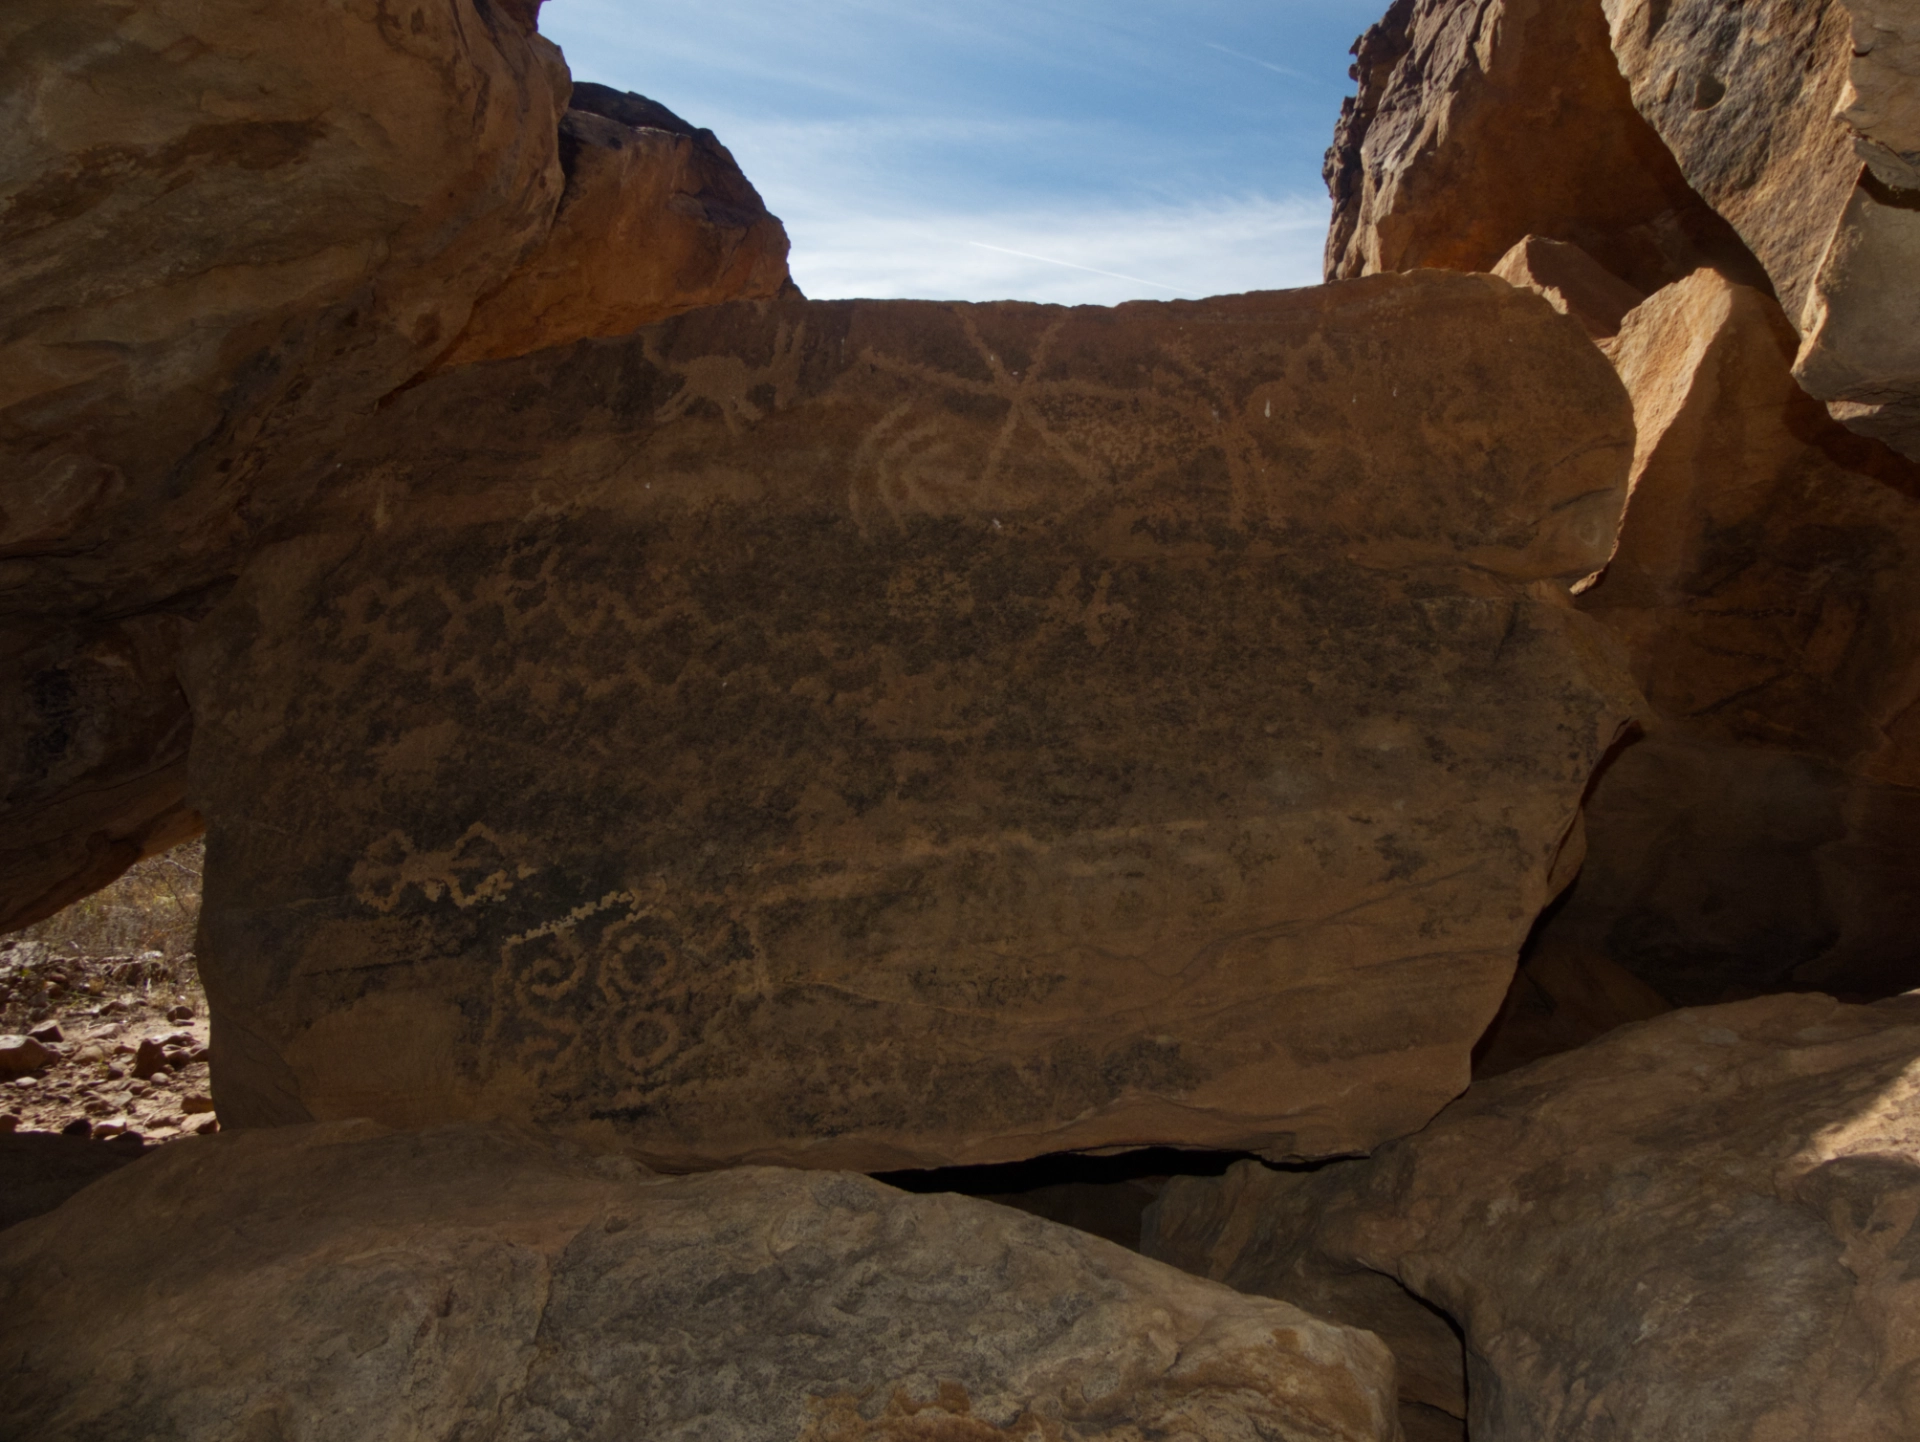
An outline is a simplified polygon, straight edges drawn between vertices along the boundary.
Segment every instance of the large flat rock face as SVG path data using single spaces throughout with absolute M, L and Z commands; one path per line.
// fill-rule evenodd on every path
M 1635 704 L 1598 630 L 1567 605 L 1564 587 L 1610 549 L 1631 447 L 1627 398 L 1575 323 L 1496 279 L 1430 273 L 1213 302 L 1097 310 L 890 303 L 734 305 L 612 342 L 467 371 L 414 389 L 354 451 L 314 457 L 337 488 L 304 537 L 262 557 L 194 643 L 196 799 L 211 827 L 200 961 L 215 1005 L 215 1080 L 223 1123 L 502 1114 L 605 1133 L 675 1167 L 757 1159 L 858 1167 L 997 1161 L 1068 1148 L 1174 1143 L 1310 1156 L 1358 1150 L 1417 1127 L 1459 1089 L 1533 916 L 1569 873 L 1580 791 Z
M 1436 1383 L 1420 1307 L 1382 1285 L 1389 1278 L 1454 1319 L 1465 1333 L 1467 1419 L 1475 1442 L 1592 1442 L 1619 1437 L 1899 1440 L 1920 1428 L 1919 1350 L 1912 1323 L 1920 1292 L 1911 1270 L 1920 1204 L 1919 997 L 1861 1007 L 1803 994 L 1672 1013 L 1476 1086 L 1425 1130 L 1366 1159 L 1301 1175 L 1241 1163 L 1221 1179 L 1176 1178 L 1148 1212 L 1142 1241 L 1148 1254 L 1384 1332 L 1402 1352 L 1402 1377 Z
M 354 1123 L 205 1139 L 171 1148 L 0 1237 L 0 1351 L 11 1435 L 84 1436 L 104 1442 L 299 1437 L 325 1442 L 418 1442 L 455 1436 L 483 1442 L 910 1442 L 1006 1437 L 1091 1442 L 1198 1436 L 1225 1442 L 1389 1442 L 1393 1365 L 1379 1340 L 1270 1300 L 1246 1297 L 1066 1228 L 969 1197 L 907 1195 L 860 1176 L 753 1168 L 672 1180 L 636 1175 L 631 1163 L 589 1159 L 529 1138 L 474 1125 L 409 1136 Z
M 172 667 L 179 640 L 237 569 L 263 516 L 275 511 L 274 463 L 355 418 L 442 353 L 466 324 L 470 309 L 548 229 L 561 186 L 556 127 L 568 84 L 558 51 L 489 4 L 458 0 L 414 6 L 405 18 L 373 0 L 316 5 L 275 0 L 157 0 L 134 7 L 97 0 L 16 0 L 0 18 L 1 120 L 8 138 L 0 173 L 0 671 L 0 928 L 26 926 L 112 880 L 133 862 L 199 828 L 182 803 L 191 719 Z

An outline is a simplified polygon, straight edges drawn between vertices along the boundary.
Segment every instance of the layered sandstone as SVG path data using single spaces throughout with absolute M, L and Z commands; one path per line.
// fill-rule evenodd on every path
M 470 308 L 545 231 L 561 186 L 554 135 L 568 83 L 558 52 L 485 3 L 460 0 L 417 8 L 419 24 L 383 23 L 381 7 L 158 3 L 139 9 L 25 0 L 0 20 L 0 48 L 11 80 L 0 103 L 10 141 L 0 175 L 0 467 L 0 644 L 11 689 L 0 874 L 0 924 L 24 924 L 93 889 L 194 822 L 181 811 L 188 725 L 163 631 L 192 622 L 244 555 L 274 458 L 312 432 L 352 419 L 420 370 L 464 328 Z
M 1044 1436 L 1068 1442 L 1130 1442 L 1144 1436 L 1203 1436 L 1229 1442 L 1389 1442 L 1393 1364 L 1378 1339 L 1192 1278 L 1097 1239 L 992 1204 L 951 1196 L 912 1197 L 859 1176 L 752 1169 L 666 1180 L 508 1132 L 473 1126 L 408 1136 L 360 1123 L 185 1142 L 97 1184 L 59 1210 L 0 1234 L 0 1351 L 13 1430 L 114 1442 L 300 1434 L 327 1442 L 404 1442 L 455 1435 L 500 1442 L 553 1437 L 765 1442 Z
M 1555 309 L 1577 321 L 1593 340 L 1605 349 L 1618 333 L 1625 318 L 1646 296 L 1599 265 L 1588 253 L 1572 243 L 1527 234 L 1490 268 L 1490 272 L 1514 285 L 1530 289 L 1543 296 Z
M 1445 1345 L 1414 1296 L 1446 1312 L 1464 1331 L 1468 1423 L 1475 1442 L 1548 1442 L 1616 1436 L 1803 1439 L 1912 1437 L 1920 1420 L 1911 1254 L 1920 1206 L 1920 1097 L 1911 1080 L 1920 1057 L 1920 1004 L 1910 997 L 1858 1008 L 1817 996 L 1784 996 L 1671 1014 L 1475 1087 L 1420 1135 L 1312 1174 L 1275 1172 L 1244 1162 L 1222 1179 L 1175 1179 L 1147 1215 L 1145 1249 L 1200 1274 L 1305 1303 L 1399 1340 L 1413 1397 L 1445 1395 Z
M 1459 1090 L 1530 922 L 1577 862 L 1580 791 L 1636 704 L 1600 636 L 1564 595 L 1611 550 L 1631 446 L 1626 397 L 1576 325 L 1498 280 L 1436 273 L 1212 302 L 1099 309 L 800 301 L 708 309 L 633 337 L 454 372 L 415 388 L 320 469 L 349 477 L 296 541 L 266 554 L 194 640 L 195 798 L 211 826 L 200 961 L 213 1004 L 216 1087 L 223 1122 L 504 1115 L 614 1137 L 673 1167 L 765 1159 L 862 1168 L 998 1161 L 1062 1149 L 1166 1143 L 1313 1156 L 1360 1150 L 1416 1127 Z
M 570 83 L 558 51 L 485 2 L 454 0 L 417 7 L 417 23 L 401 23 L 370 2 L 330 6 L 157 3 L 132 16 L 113 7 L 26 0 L 6 16 L 8 154 L 0 264 L 7 492 L 5 544 L 11 615 L 58 617 L 150 605 L 229 574 L 247 521 L 238 511 L 280 442 L 360 414 L 439 355 L 465 327 L 472 307 L 546 232 L 562 187 L 556 135 Z
M 1920 459 L 1920 124 L 1911 94 L 1920 68 L 1920 20 L 1899 0 L 1768 0 L 1730 7 L 1712 0 L 1398 0 L 1355 46 L 1358 95 L 1346 102 L 1325 167 L 1336 207 L 1325 260 L 1329 279 L 1423 266 L 1485 271 L 1527 234 L 1579 245 L 1611 273 L 1647 293 L 1704 265 L 1777 295 L 1801 338 L 1795 376 L 1850 426 Z

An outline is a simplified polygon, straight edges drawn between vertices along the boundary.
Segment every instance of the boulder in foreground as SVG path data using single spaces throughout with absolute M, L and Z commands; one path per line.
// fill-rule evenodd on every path
M 1421 1133 L 1362 1161 L 1291 1176 L 1246 1162 L 1219 1179 L 1176 1178 L 1146 1215 L 1145 1250 L 1204 1275 L 1294 1299 L 1347 1322 L 1376 1327 L 1402 1350 L 1403 1375 L 1436 1358 L 1430 1315 L 1399 1288 L 1443 1310 L 1465 1329 L 1469 1431 L 1476 1442 L 1592 1442 L 1619 1437 L 1889 1442 L 1920 1435 L 1920 1281 L 1912 1276 L 1920 1203 L 1920 997 L 1851 1007 L 1817 995 L 1790 995 L 1673 1013 L 1481 1084 Z
M 1144 1437 L 1204 1437 L 1222 1442 L 1386 1442 L 1392 1435 L 1392 1362 L 1378 1339 L 1177 1272 L 1094 1238 L 993 1204 L 947 1195 L 909 1196 L 857 1175 L 748 1169 L 667 1180 L 483 1125 L 404 1135 L 352 1123 L 182 1142 L 0 1237 L 0 1386 L 9 1400 L 9 1434 L 124 1441 L 302 1437 L 317 1442 L 402 1442 L 455 1436 L 479 1442 L 646 1439 L 650 1442 L 854 1442 L 989 1438 L 1132 1442 Z
M 215 1089 L 224 1126 L 370 1116 L 395 1125 L 489 1115 L 614 1136 L 670 1170 L 751 1161 L 867 1169 L 1006 1161 L 1064 1149 L 1169 1144 L 1313 1157 L 1362 1150 L 1418 1127 L 1461 1088 L 1533 917 L 1571 873 L 1581 789 L 1636 705 L 1603 636 L 1565 596 L 1611 549 L 1632 441 L 1625 393 L 1576 324 L 1493 278 L 1423 272 L 1302 291 L 1110 310 L 888 302 L 740 304 L 697 312 L 632 337 L 452 372 L 411 390 L 347 450 L 316 456 L 330 506 L 257 564 L 195 638 L 195 801 L 210 823 L 200 962 L 213 1006 Z

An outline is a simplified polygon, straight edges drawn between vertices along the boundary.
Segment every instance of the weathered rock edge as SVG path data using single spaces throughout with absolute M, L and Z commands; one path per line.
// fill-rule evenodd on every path
M 1180 1273 L 1103 1241 L 993 1204 L 950 1195 L 910 1196 L 854 1174 L 744 1169 L 679 1179 L 645 1177 L 621 1158 L 592 1159 L 533 1137 L 472 1124 L 419 1135 L 348 1123 L 183 1142 L 90 1188 L 56 1211 L 0 1235 L 0 1378 L 12 1434 L 134 1442 L 299 1435 L 320 1442 L 647 1438 L 651 1442 L 833 1442 L 1042 1435 L 1067 1442 L 1199 1435 L 1227 1442 L 1385 1442 L 1392 1437 L 1392 1361 L 1378 1339 Z
M 1791 995 L 1675 1012 L 1476 1086 L 1425 1130 L 1362 1161 L 1289 1176 L 1244 1163 L 1220 1179 L 1176 1178 L 1147 1213 L 1142 1244 L 1151 1256 L 1382 1330 L 1424 1381 L 1423 1399 L 1447 1403 L 1431 1316 L 1388 1278 L 1455 1318 L 1465 1331 L 1468 1419 L 1475 1442 L 1592 1442 L 1621 1436 L 1894 1442 L 1920 1431 L 1920 1348 L 1912 1324 L 1920 1293 L 1913 1271 L 1920 1184 L 1920 996 L 1850 1007 L 1820 995 Z

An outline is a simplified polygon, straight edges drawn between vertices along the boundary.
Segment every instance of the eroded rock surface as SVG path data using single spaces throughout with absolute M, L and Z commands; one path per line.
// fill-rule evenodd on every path
M 80 1137 L 41 1133 L 19 1134 L 0 1130 L 0 1231 L 53 1210 L 84 1188 L 143 1156 L 140 1139 L 95 1141 Z
M 440 363 L 444 366 L 508 357 L 584 338 L 621 335 L 694 308 L 734 300 L 772 297 L 788 284 L 786 234 L 711 130 L 696 129 L 656 102 L 593 84 L 576 84 L 560 128 L 560 154 L 567 182 L 551 229 L 539 249 L 476 309 L 461 340 Z
M 1574 244 L 1530 235 L 1517 242 L 1489 271 L 1494 275 L 1542 295 L 1555 309 L 1577 321 L 1593 340 L 1604 347 L 1616 336 L 1626 315 L 1638 306 L 1646 296 L 1596 263 L 1584 250 Z
M 181 803 L 190 717 L 171 665 L 183 635 L 256 548 L 330 480 L 322 473 L 291 474 L 428 367 L 605 334 L 729 296 L 772 294 L 784 281 L 785 236 L 710 132 L 670 134 L 567 108 L 570 81 L 559 51 L 533 31 L 539 0 L 435 0 L 400 8 L 365 0 L 330 5 L 22 0 L 0 18 L 1 119 L 10 141 L 0 165 L 0 806 L 0 929 L 24 925 L 110 881 L 131 862 L 193 834 L 200 822 Z
M 45 635 L 0 658 L 0 842 L 0 931 L 31 925 L 114 880 L 136 861 L 197 835 L 201 822 L 184 801 L 192 717 L 174 668 L 200 605 L 156 612 Z
M 1728 224 L 1696 195 L 1655 131 L 1637 111 L 1614 58 L 1599 0 L 1397 0 L 1355 46 L 1358 95 L 1345 102 L 1325 168 L 1335 207 L 1325 258 L 1328 279 L 1426 267 L 1487 272 L 1528 235 L 1578 245 L 1609 271 L 1645 294 L 1705 264 L 1765 285 L 1764 276 Z
M 1475 1087 L 1424 1131 L 1361 1161 L 1292 1175 L 1245 1162 L 1221 1179 L 1176 1178 L 1147 1214 L 1146 1249 L 1200 1273 L 1317 1301 L 1336 1317 L 1368 1311 L 1414 1323 L 1392 1297 L 1395 1282 L 1454 1317 L 1465 1330 L 1470 1431 L 1476 1442 L 1554 1442 L 1636 1435 L 1698 1439 L 1900 1439 L 1920 1428 L 1911 1258 L 1920 1206 L 1920 1002 L 1908 997 L 1860 1008 L 1805 994 L 1674 1013 Z
M 1704 270 L 1633 310 L 1611 352 L 1635 403 L 1638 433 L 1634 488 L 1616 556 L 1579 604 L 1623 639 L 1653 712 L 1648 739 L 1625 751 L 1603 775 L 1587 808 L 1589 852 L 1581 879 L 1539 940 L 1551 968 L 1589 957 L 1631 970 L 1672 1000 L 1700 1004 L 1762 989 L 1815 988 L 1864 999 L 1920 986 L 1920 889 L 1913 884 L 1920 832 L 1920 466 L 1838 425 L 1792 379 L 1795 336 L 1772 299 Z
M 1613 41 L 1637 108 L 1653 124 L 1692 185 L 1737 231 L 1764 265 L 1788 316 L 1803 338 L 1794 373 L 1812 394 L 1831 403 L 1847 423 L 1920 458 L 1920 115 L 1912 96 L 1920 67 L 1920 14 L 1894 0 L 1858 0 L 1850 6 L 1815 0 L 1772 0 L 1733 7 L 1701 0 L 1605 0 Z
M 230 1439 L 290 1428 L 317 1439 L 550 1438 L 805 1442 L 1041 1435 L 1077 1442 L 1197 1435 L 1229 1442 L 1385 1442 L 1392 1437 L 1392 1363 L 1378 1339 L 1183 1274 L 1081 1233 L 968 1197 L 907 1195 L 860 1176 L 753 1168 L 674 1179 L 645 1177 L 620 1158 L 591 1159 L 525 1136 L 476 1126 L 405 1135 L 352 1123 L 183 1142 L 89 1188 L 58 1211 L 0 1234 L 0 1364 L 13 1428 L 53 1437 Z
M 141 9 L 23 0 L 0 24 L 8 69 L 4 228 L 0 228 L 0 366 L 7 484 L 2 587 L 9 614 L 57 618 L 150 605 L 229 574 L 252 519 L 238 513 L 281 446 L 356 417 L 439 355 L 465 327 L 472 304 L 546 234 L 562 184 L 556 134 L 569 83 L 558 51 L 485 0 L 440 0 L 399 16 L 368 0 L 333 6 L 159 3 Z
M 547 229 L 560 188 L 555 129 L 569 83 L 558 51 L 486 0 L 439 0 L 398 15 L 368 0 L 331 6 L 161 3 L 127 7 L 23 0 L 0 19 L 0 62 L 9 77 L 0 111 L 9 141 L 0 174 L 0 588 L 1 760 L 0 926 L 23 925 L 111 880 L 130 863 L 193 832 L 198 823 L 180 807 L 188 720 L 170 652 L 278 509 L 274 467 L 322 432 L 344 428 L 442 352 L 466 324 L 470 308 Z
M 500 1114 L 613 1132 L 663 1164 L 775 1160 L 862 1168 L 990 1162 L 1073 1148 L 1171 1143 L 1309 1156 L 1358 1150 L 1415 1127 L 1458 1091 L 1532 917 L 1571 872 L 1580 789 L 1637 702 L 1564 590 L 1610 549 L 1630 443 L 1625 396 L 1576 325 L 1498 280 L 1433 273 L 1214 302 L 1096 309 L 801 302 L 708 309 L 633 338 L 453 373 L 412 390 L 355 449 L 314 459 L 351 477 L 305 539 L 266 555 L 194 642 L 195 798 L 211 822 L 200 962 L 214 1010 L 216 1091 L 223 1123 Z

